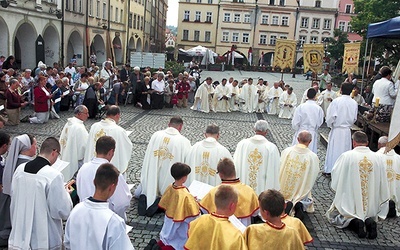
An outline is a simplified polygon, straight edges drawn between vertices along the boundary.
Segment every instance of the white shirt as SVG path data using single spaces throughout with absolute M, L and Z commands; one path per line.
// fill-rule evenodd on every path
M 375 103 L 376 98 L 379 97 L 380 99 L 379 103 L 383 105 L 392 105 L 394 104 L 397 93 L 395 90 L 395 85 L 390 81 L 386 78 L 381 78 L 375 82 L 372 89 L 372 93 L 374 94 L 373 101 L 371 102 Z
M 153 81 L 151 85 L 153 86 L 151 86 L 153 90 L 160 92 L 164 92 L 165 84 L 164 80 L 158 81 L 158 79 L 157 79 L 153 80 Z

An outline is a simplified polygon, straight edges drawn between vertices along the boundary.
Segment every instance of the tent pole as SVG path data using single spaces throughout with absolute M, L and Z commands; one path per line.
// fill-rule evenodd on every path
M 366 61 L 367 51 L 369 39 L 367 38 L 364 57 L 363 69 L 362 76 L 361 89 L 360 93 L 362 93 L 363 89 L 364 79 L 365 71 Z
M 371 42 L 371 46 L 369 56 L 368 64 L 367 71 L 367 75 L 371 64 L 372 55 L 373 45 L 373 39 Z

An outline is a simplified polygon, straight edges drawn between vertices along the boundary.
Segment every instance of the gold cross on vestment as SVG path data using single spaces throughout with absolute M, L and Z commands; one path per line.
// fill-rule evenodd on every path
M 364 157 L 359 163 L 359 170 L 361 185 L 362 196 L 363 204 L 363 208 L 365 212 L 367 210 L 368 202 L 368 187 L 369 181 L 368 183 L 370 173 L 373 171 L 373 165 L 371 161 L 365 156 Z
M 250 171 L 249 175 L 249 179 L 250 185 L 249 186 L 255 190 L 257 186 L 257 176 L 260 166 L 263 162 L 263 158 L 261 153 L 259 152 L 257 148 L 255 148 L 255 150 L 250 152 L 250 153 L 248 156 L 247 160 L 249 164 L 249 171 Z
M 170 143 L 170 139 L 169 137 L 165 137 L 164 139 L 163 137 L 163 141 L 161 145 L 157 151 L 156 149 L 153 153 L 156 158 L 157 156 L 159 160 L 158 164 L 159 163 L 158 167 L 161 167 L 162 161 L 163 161 L 167 159 L 171 160 L 175 157 L 169 152 L 168 145 Z
M 282 193 L 286 200 L 293 196 L 295 187 L 298 180 L 299 179 L 304 177 L 305 169 L 306 171 L 307 166 L 309 163 L 307 160 L 301 161 L 299 156 L 298 155 L 294 158 L 290 157 L 290 155 L 289 155 L 286 160 L 284 167 L 285 170 L 287 174 L 287 178 L 284 183 L 284 185 L 281 190 Z
M 202 153 L 202 161 L 200 166 L 196 166 L 195 168 L 195 172 L 196 174 L 200 174 L 201 179 L 205 182 L 208 175 L 213 176 L 217 175 L 216 174 L 216 170 L 212 169 L 209 164 L 210 152 L 206 151 Z

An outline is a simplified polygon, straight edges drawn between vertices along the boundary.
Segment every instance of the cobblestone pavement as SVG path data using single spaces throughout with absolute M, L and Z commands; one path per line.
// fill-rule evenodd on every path
M 286 120 L 265 114 L 245 114 L 237 112 L 231 113 L 216 113 L 205 114 L 187 109 L 169 109 L 145 111 L 130 106 L 122 107 L 122 119 L 120 125 L 126 129 L 134 132 L 129 136 L 133 143 L 133 150 L 129 168 L 127 173 L 128 183 L 139 184 L 141 166 L 147 144 L 153 132 L 166 128 L 169 118 L 173 115 L 182 115 L 184 122 L 184 127 L 182 132 L 193 144 L 203 138 L 203 132 L 208 124 L 215 123 L 221 127 L 221 136 L 220 143 L 226 146 L 233 155 L 237 143 L 242 139 L 253 135 L 252 127 L 258 119 L 264 119 L 268 121 L 270 126 L 270 132 L 267 138 L 277 145 L 280 151 L 291 145 L 293 134 L 290 120 Z M 330 181 L 320 174 L 313 189 L 313 195 L 315 202 L 315 213 L 307 215 L 305 223 L 315 241 L 309 245 L 308 249 L 400 249 L 400 223 L 398 218 L 378 222 L 378 238 L 374 240 L 360 239 L 350 231 L 335 228 L 329 224 L 324 215 L 331 203 L 334 195 L 330 188 Z M 133 228 L 129 235 L 133 244 L 136 249 L 143 249 L 151 238 L 158 238 L 162 227 L 164 214 L 157 214 L 151 218 L 137 215 L 137 201 L 133 198 L 128 213 L 128 222 Z M 23 133 L 31 133 L 37 136 L 39 144 L 48 136 L 59 137 L 67 118 L 73 116 L 71 111 L 62 114 L 60 120 L 52 120 L 43 125 L 21 124 L 16 127 L 9 127 L 5 129 L 13 136 Z M 271 83 L 280 80 L 281 74 L 269 73 L 229 71 L 225 72 L 202 72 L 202 78 L 209 76 L 220 81 L 223 77 L 227 78 L 231 76 L 239 80 L 249 77 L 256 78 L 260 76 Z M 293 86 L 296 95 L 300 101 L 304 90 L 310 86 L 310 81 L 305 81 L 303 76 L 299 75 L 293 80 L 290 75 L 284 75 L 285 82 Z M 319 143 L 318 154 L 322 167 L 325 159 L 326 149 Z M 324 124 L 319 131 L 328 134 L 329 130 Z M 88 129 L 95 121 L 85 122 Z M 23 115 L 29 114 L 32 110 L 24 110 Z

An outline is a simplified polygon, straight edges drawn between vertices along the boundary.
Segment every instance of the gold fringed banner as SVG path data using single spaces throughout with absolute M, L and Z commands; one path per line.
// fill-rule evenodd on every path
M 273 66 L 275 67 L 279 67 L 282 69 L 288 68 L 292 68 L 293 66 L 294 59 L 296 47 L 296 41 L 292 40 L 282 39 L 277 39 L 275 50 Z
M 322 72 L 323 66 L 324 48 L 322 44 L 304 44 L 303 47 L 303 57 L 304 69 L 304 73 L 308 72 L 310 70 L 313 72 L 320 73 Z
M 358 69 L 360 50 L 360 43 L 358 42 L 356 43 L 346 43 L 344 49 L 342 72 L 345 73 L 345 72 L 350 73 L 358 74 Z

